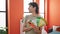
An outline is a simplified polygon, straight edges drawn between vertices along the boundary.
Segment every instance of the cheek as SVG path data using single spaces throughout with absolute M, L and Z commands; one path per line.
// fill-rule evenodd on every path
M 34 8 L 30 8 L 31 12 L 33 9 Z
M 28 9 L 31 10 L 31 7 Z

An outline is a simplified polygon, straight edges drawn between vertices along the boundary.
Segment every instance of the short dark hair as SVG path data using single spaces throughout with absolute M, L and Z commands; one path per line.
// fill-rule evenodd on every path
M 35 2 L 31 2 L 28 4 L 34 7 L 36 7 L 36 14 L 40 13 L 39 12 L 38 9 L 39 11 L 38 4 Z

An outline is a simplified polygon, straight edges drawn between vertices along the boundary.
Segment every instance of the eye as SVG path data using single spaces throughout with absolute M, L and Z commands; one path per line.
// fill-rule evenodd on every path
M 30 5 L 29 7 L 31 7 Z

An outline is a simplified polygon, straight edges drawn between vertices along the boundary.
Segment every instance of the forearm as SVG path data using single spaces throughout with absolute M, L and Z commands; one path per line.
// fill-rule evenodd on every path
M 26 26 L 23 30 L 23 33 L 25 31 L 26 32 L 31 30 L 31 28 L 26 28 Z
M 39 27 L 39 29 L 38 34 L 41 34 L 42 32 L 42 27 Z

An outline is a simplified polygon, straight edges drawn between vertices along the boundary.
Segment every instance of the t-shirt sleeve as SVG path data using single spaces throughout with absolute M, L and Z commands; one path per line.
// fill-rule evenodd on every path
M 30 28 L 31 28 L 29 24 L 25 22 L 29 19 L 28 18 L 29 15 L 28 15 L 26 16 L 24 16 L 26 17 L 22 19 L 22 23 L 26 24 L 25 25 L 25 27 Z
M 25 23 L 27 19 L 27 16 L 26 16 L 22 19 L 22 23 Z

